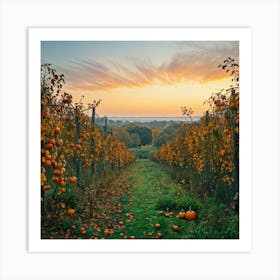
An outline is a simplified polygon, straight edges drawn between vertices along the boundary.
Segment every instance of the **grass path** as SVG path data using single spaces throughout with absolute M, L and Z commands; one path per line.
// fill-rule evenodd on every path
M 130 185 L 129 192 L 123 194 L 122 215 L 121 219 L 124 225 L 116 231 L 110 238 L 128 238 L 133 237 L 141 239 L 153 238 L 172 239 L 214 239 L 219 238 L 223 239 L 232 238 L 238 238 L 238 215 L 233 214 L 224 209 L 224 205 L 213 199 L 202 200 L 193 194 L 186 191 L 182 185 L 176 183 L 160 164 L 147 159 L 140 159 L 131 165 L 122 173 L 121 177 L 123 181 Z M 176 217 L 182 208 L 186 212 L 190 205 L 197 213 L 199 218 L 195 221 L 190 221 Z M 179 231 L 173 231 L 172 228 L 174 225 L 178 225 Z M 173 216 L 165 216 L 169 212 L 173 212 Z M 160 228 L 156 228 L 154 224 L 160 224 Z
M 132 235 L 141 238 L 148 238 L 155 237 L 158 232 L 162 233 L 163 226 L 166 226 L 165 217 L 161 211 L 156 209 L 158 200 L 162 197 L 163 194 L 170 195 L 171 190 L 176 190 L 176 185 L 173 181 L 162 169 L 158 164 L 148 160 L 140 160 L 128 171 L 133 174 L 130 178 L 132 186 L 132 192 L 133 198 L 125 207 L 127 206 L 128 210 L 134 214 L 134 218 L 131 223 L 127 225 L 127 231 Z M 161 228 L 157 230 L 154 225 L 157 223 L 161 224 Z
M 174 211 L 173 209 L 168 209 L 168 205 L 176 207 L 175 203 L 184 197 L 182 186 L 175 183 L 173 179 L 166 173 L 161 165 L 146 159 L 141 159 L 132 164 L 128 169 L 123 172 L 122 176 L 131 187 L 130 193 L 124 194 L 123 211 L 124 213 L 123 218 L 124 226 L 115 233 L 111 238 L 117 238 L 117 234 L 127 238 L 131 236 L 138 238 L 186 238 L 187 236 L 186 232 L 187 224 L 193 224 L 196 222 L 190 222 L 186 220 L 180 220 L 176 217 L 178 210 L 174 213 L 173 217 L 166 217 L 166 212 L 171 210 Z M 173 225 L 179 225 L 179 231 L 175 233 L 172 229 Z M 160 224 L 160 229 L 155 228 L 155 224 Z
M 112 185 L 109 185 L 105 188 L 100 189 L 100 193 L 94 204 L 98 205 L 90 216 L 86 217 L 78 210 L 74 217 L 70 217 L 66 220 L 54 222 L 51 226 L 44 227 L 42 231 L 43 238 L 67 238 L 74 239 L 78 238 L 97 239 L 127 239 L 131 238 L 142 239 L 154 239 L 158 238 L 167 239 L 189 239 L 238 238 L 238 215 L 225 208 L 225 205 L 212 198 L 203 201 L 199 198 L 185 189 L 183 185 L 176 183 L 166 171 L 164 167 L 160 164 L 147 159 L 139 159 L 122 170 L 119 176 L 113 180 Z M 198 218 L 194 221 L 190 221 L 176 217 L 181 210 L 187 211 L 190 205 L 197 212 Z M 172 229 L 173 226 L 178 226 L 178 232 Z M 81 234 L 81 229 L 84 229 L 86 234 Z M 158 228 L 154 225 L 160 224 Z

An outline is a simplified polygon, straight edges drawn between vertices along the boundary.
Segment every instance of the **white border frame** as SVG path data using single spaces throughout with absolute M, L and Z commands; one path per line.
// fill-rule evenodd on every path
M 247 28 L 143 28 L 137 28 L 29 28 L 29 129 L 29 156 L 29 252 L 36 252 L 250 252 L 252 244 L 251 211 L 252 196 L 251 192 L 252 180 L 252 113 L 251 74 L 252 69 L 251 60 L 252 49 L 251 44 L 251 30 Z M 164 41 L 239 41 L 240 67 L 240 172 L 240 238 L 229 240 L 208 239 L 200 240 L 94 240 L 48 240 L 40 238 L 40 188 L 35 188 L 40 185 L 40 93 L 40 75 L 39 71 L 41 61 L 40 50 L 42 41 L 57 41 L 128 41 L 141 41 L 145 40 Z
M 280 260 L 280 213 L 279 170 L 280 86 L 279 81 L 280 71 L 279 58 L 280 40 L 280 0 L 165 0 L 113 1 L 49 0 L 0 0 L 0 130 L 0 280 L 74 280 L 113 279 L 118 280 L 147 279 L 168 280 L 173 279 L 210 280 L 280 280 L 279 266 Z M 54 27 L 132 26 L 155 26 L 218 27 L 248 27 L 252 28 L 253 62 L 253 164 L 253 242 L 251 253 L 247 253 L 145 254 L 92 254 L 78 253 L 74 254 L 28 253 L 27 248 L 27 131 L 27 77 L 27 28 L 33 26 L 41 27 L 48 26 Z M 14 129 L 13 123 L 17 123 L 17 129 Z M 269 116 L 269 120 L 263 116 Z

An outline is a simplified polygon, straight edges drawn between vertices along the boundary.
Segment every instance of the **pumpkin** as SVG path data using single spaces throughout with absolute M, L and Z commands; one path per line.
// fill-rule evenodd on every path
M 51 143 L 47 143 L 45 146 L 47 150 L 52 150 L 53 146 L 53 144 Z
M 178 218 L 183 219 L 185 218 L 185 212 L 181 211 L 180 213 L 179 211 Z
M 179 229 L 180 228 L 176 225 L 173 225 L 172 228 L 173 231 L 177 232 Z
M 56 169 L 53 171 L 54 175 L 60 175 L 61 173 L 62 172 L 58 169 Z
M 70 177 L 69 180 L 71 183 L 75 183 L 77 180 L 77 178 L 75 177 Z
M 42 188 L 45 190 L 50 190 L 51 188 L 51 186 L 49 185 L 47 185 Z
M 160 232 L 159 231 L 156 235 L 157 238 L 161 238 L 162 237 L 162 233 Z
M 59 134 L 60 132 L 60 128 L 58 127 L 56 127 L 54 131 L 55 134 Z
M 45 156 L 46 160 L 51 160 L 52 158 L 50 154 L 48 153 L 47 152 Z
M 192 211 L 191 206 L 187 212 L 186 211 L 185 218 L 188 220 L 196 220 L 197 216 L 197 214 L 193 209 Z
M 161 227 L 162 226 L 158 223 L 156 224 L 155 225 L 155 226 L 157 229 Z
M 68 209 L 67 212 L 67 214 L 71 216 L 75 214 L 76 211 L 73 209 Z
M 45 160 L 45 165 L 49 167 L 51 166 L 51 160 Z
M 58 182 L 59 178 L 57 177 L 52 177 L 51 181 L 52 179 L 52 182 Z
M 164 215 L 167 217 L 173 217 L 173 212 L 169 212 Z
M 63 187 L 67 184 L 66 183 L 63 179 L 60 183 L 60 186 Z

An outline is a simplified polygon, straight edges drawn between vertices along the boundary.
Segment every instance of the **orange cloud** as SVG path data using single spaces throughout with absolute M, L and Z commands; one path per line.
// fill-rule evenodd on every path
M 89 92 L 110 91 L 119 88 L 139 88 L 151 85 L 165 85 L 176 84 L 187 81 L 192 81 L 200 83 L 205 83 L 216 80 L 223 79 L 229 75 L 216 67 L 228 56 L 234 57 L 238 63 L 239 56 L 238 49 L 238 41 L 235 45 L 230 42 L 208 43 L 202 42 L 187 42 L 179 52 L 166 62 L 156 65 L 149 59 L 141 59 L 133 57 L 126 58 L 126 61 L 118 62 L 109 60 L 102 63 L 91 59 L 87 60 L 75 60 L 70 63 L 69 67 L 63 69 L 66 79 L 68 89 L 78 91 Z

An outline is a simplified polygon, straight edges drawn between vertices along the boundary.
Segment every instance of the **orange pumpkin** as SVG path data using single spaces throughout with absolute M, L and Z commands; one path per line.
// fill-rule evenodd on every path
M 70 177 L 69 180 L 71 183 L 75 183 L 77 180 L 77 178 L 75 177 Z
M 45 163 L 45 165 L 49 167 L 50 165 L 51 167 L 51 160 L 46 160 Z
M 162 233 L 159 232 L 156 234 L 157 238 L 161 238 L 162 237 Z
M 66 183 L 63 179 L 60 183 L 60 186 L 63 187 L 67 184 Z
M 57 177 L 52 177 L 51 181 L 52 179 L 52 182 L 58 182 L 59 178 Z
M 185 218 L 185 212 L 181 211 L 180 213 L 179 211 L 178 218 L 183 219 Z
M 180 228 L 176 225 L 173 225 L 172 228 L 173 231 L 177 232 L 179 229 Z
M 48 153 L 47 152 L 45 156 L 46 160 L 51 160 L 52 158 L 50 154 Z
M 76 211 L 73 209 L 68 209 L 67 212 L 67 214 L 71 216 L 75 214 Z
M 162 226 L 158 223 L 156 224 L 155 225 L 155 226 L 157 229 L 161 227 Z
M 60 128 L 58 127 L 56 127 L 54 131 L 55 134 L 59 134 L 60 132 Z
M 49 185 L 47 185 L 42 188 L 45 190 L 50 190 L 51 188 L 51 186 Z
M 173 217 L 173 212 L 169 212 L 164 215 L 167 217 Z
M 53 146 L 53 144 L 51 143 L 47 143 L 45 146 L 47 150 L 52 150 Z
M 60 175 L 60 173 L 61 173 L 59 169 L 56 169 L 53 171 L 54 175 Z
M 185 218 L 188 220 L 196 220 L 197 216 L 197 213 L 193 210 L 191 208 L 190 206 L 190 208 L 186 213 Z

